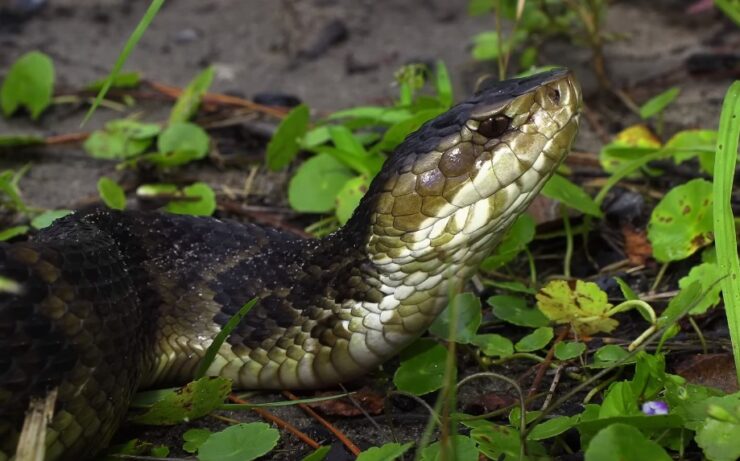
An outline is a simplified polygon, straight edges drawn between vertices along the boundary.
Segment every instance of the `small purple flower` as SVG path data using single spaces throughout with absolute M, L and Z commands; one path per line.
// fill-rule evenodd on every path
M 668 414 L 669 409 L 667 403 L 660 401 L 645 401 L 642 406 L 642 412 L 647 415 L 664 415 Z

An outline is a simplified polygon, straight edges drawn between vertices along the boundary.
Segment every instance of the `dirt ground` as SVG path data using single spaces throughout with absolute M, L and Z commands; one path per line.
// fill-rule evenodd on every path
M 469 94 L 479 76 L 496 71 L 494 63 L 475 63 L 470 56 L 471 36 L 494 27 L 492 16 L 472 18 L 466 14 L 467 0 L 176 0 L 166 4 L 129 59 L 125 69 L 141 71 L 146 79 L 183 86 L 200 70 L 211 64 L 217 69 L 212 90 L 252 98 L 261 93 L 290 94 L 306 102 L 318 114 L 355 105 L 388 102 L 396 95 L 392 73 L 405 63 L 443 60 L 450 70 L 458 100 Z M 732 74 L 697 75 L 690 64 L 705 53 L 735 52 L 740 44 L 739 30 L 715 10 L 688 15 L 686 1 L 664 0 L 652 2 L 616 2 L 609 8 L 605 28 L 613 39 L 605 47 L 608 72 L 614 83 L 639 103 L 673 85 L 681 86 L 681 94 L 665 115 L 667 128 L 716 127 L 721 103 Z M 126 39 L 148 6 L 147 0 L 52 0 L 36 13 L 23 17 L 9 13 L 20 0 L 0 0 L 0 71 L 2 76 L 17 57 L 30 50 L 42 50 L 55 60 L 58 94 L 78 89 L 108 72 Z M 31 169 L 19 184 L 27 203 L 44 208 L 72 208 L 97 195 L 96 182 L 101 175 L 116 176 L 115 163 L 89 158 L 79 145 L 0 152 L 0 169 L 18 168 L 31 161 Z M 614 100 L 601 94 L 589 66 L 589 50 L 556 39 L 541 50 L 543 63 L 569 66 L 582 81 L 586 101 L 608 135 L 638 120 Z M 46 112 L 38 123 L 21 116 L 0 120 L 0 134 L 61 134 L 95 129 L 122 114 L 101 108 L 85 128 L 79 126 L 87 106 L 59 105 Z M 382 416 L 377 418 L 382 430 L 370 429 L 365 418 L 340 418 L 336 424 L 363 448 L 391 440 L 389 427 Z M 247 174 L 246 166 L 218 169 L 210 166 L 196 172 L 215 185 L 241 185 Z M 418 440 L 426 416 L 420 406 L 403 415 L 396 433 L 401 441 Z M 280 204 L 286 175 L 258 170 L 258 192 Z M 584 123 L 574 150 L 595 155 L 602 144 L 592 124 Z M 269 459 L 297 459 L 309 451 L 284 432 L 283 444 Z M 146 101 L 136 107 L 146 121 L 164 120 L 170 103 Z M 297 409 L 286 409 L 280 415 L 320 438 L 326 435 Z M 173 430 L 152 430 L 138 436 L 180 446 L 180 428 Z M 253 164 L 261 164 L 264 142 L 234 147 Z M 351 459 L 337 443 L 329 460 Z

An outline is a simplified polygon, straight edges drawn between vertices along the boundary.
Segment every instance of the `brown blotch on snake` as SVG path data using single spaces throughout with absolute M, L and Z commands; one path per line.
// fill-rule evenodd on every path
M 48 426 L 47 459 L 86 459 L 106 446 L 125 415 L 133 392 L 142 387 L 182 384 L 190 380 L 211 341 L 222 326 L 248 299 L 260 299 L 221 347 L 207 374 L 229 377 L 239 389 L 322 388 L 349 381 L 378 366 L 422 334 L 446 304 L 449 287 L 469 278 L 515 219 L 525 209 L 567 153 L 576 134 L 581 103 L 577 82 L 566 70 L 554 71 L 490 85 L 412 133 L 389 157 L 349 222 L 341 230 L 321 240 L 302 240 L 272 229 L 224 220 L 132 211 L 91 210 L 64 217 L 26 242 L 0 245 L 0 275 L 20 284 L 20 293 L 0 292 L 0 461 L 12 455 L 29 400 L 54 388 L 59 389 L 54 418 Z

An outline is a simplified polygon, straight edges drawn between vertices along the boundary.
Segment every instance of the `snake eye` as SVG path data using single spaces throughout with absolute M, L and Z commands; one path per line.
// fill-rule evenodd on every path
M 480 123 L 478 129 L 478 133 L 489 139 L 499 137 L 508 129 L 510 122 L 509 117 L 502 115 L 496 115 L 485 120 Z

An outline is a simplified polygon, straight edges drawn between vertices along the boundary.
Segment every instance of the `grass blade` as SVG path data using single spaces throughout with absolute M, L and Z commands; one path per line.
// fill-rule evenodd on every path
M 127 41 L 122 51 L 119 55 L 111 71 L 97 95 L 92 105 L 86 114 L 81 124 L 82 127 L 89 119 L 100 104 L 134 48 L 166 0 L 152 0 L 151 4 Z
M 733 182 L 738 153 L 738 139 L 740 132 L 740 81 L 735 81 L 728 90 L 724 100 L 721 114 L 715 159 L 713 191 L 713 212 L 716 252 L 718 263 L 723 274 L 728 274 L 720 282 L 732 344 L 733 353 L 737 372 L 740 381 L 740 265 L 738 257 L 736 233 L 731 203 Z

